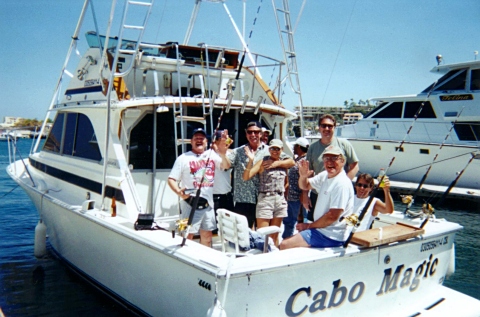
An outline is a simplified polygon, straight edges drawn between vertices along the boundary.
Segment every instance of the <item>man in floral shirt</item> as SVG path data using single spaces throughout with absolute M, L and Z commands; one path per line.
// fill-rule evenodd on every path
M 265 156 L 269 156 L 268 146 L 262 143 L 261 139 L 262 135 L 262 126 L 258 121 L 254 121 L 247 124 L 246 135 L 248 143 L 235 149 L 228 155 L 234 172 L 234 201 L 235 203 L 234 212 L 246 216 L 250 229 L 254 226 L 256 218 L 256 208 L 258 192 L 259 179 L 257 175 L 246 181 L 243 180 L 243 174 L 249 160 L 244 148 L 247 147 L 255 154 L 254 164 Z M 289 168 L 295 165 L 294 159 L 289 158 L 276 162 L 269 160 L 263 163 L 265 168 L 279 168 L 277 167 Z M 283 153 L 283 155 L 288 156 Z

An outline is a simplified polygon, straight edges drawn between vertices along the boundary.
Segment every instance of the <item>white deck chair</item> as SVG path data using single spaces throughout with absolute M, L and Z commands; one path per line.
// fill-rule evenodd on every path
M 232 242 L 235 246 L 235 254 L 242 254 L 239 247 L 245 248 L 250 247 L 249 230 L 247 218 L 245 216 L 229 211 L 229 210 L 221 208 L 217 210 L 217 217 L 219 228 L 219 234 L 222 245 L 222 252 L 226 252 L 226 243 L 228 246 L 228 242 Z M 268 252 L 268 238 L 270 234 L 276 233 L 282 231 L 278 226 L 268 226 L 270 227 L 259 228 L 256 232 L 265 237 L 265 240 L 263 252 L 264 253 Z M 246 251 L 245 253 L 257 253 L 261 251 L 252 248 L 250 251 Z

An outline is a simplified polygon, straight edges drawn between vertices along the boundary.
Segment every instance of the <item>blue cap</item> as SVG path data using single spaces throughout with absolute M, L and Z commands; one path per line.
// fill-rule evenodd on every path
M 205 131 L 201 128 L 196 128 L 198 129 L 194 129 L 192 135 L 192 136 L 196 134 L 196 133 L 200 133 L 204 135 L 205 136 L 207 136 Z

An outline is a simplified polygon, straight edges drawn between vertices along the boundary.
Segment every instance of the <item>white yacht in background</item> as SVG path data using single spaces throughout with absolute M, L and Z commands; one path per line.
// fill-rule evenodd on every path
M 341 126 L 337 128 L 337 136 L 347 138 L 353 145 L 359 158 L 361 172 L 367 172 L 376 176 L 381 168 L 386 168 L 394 157 L 394 161 L 388 171 L 389 177 L 398 186 L 415 190 L 430 166 L 423 188 L 442 193 L 462 172 L 451 194 L 480 200 L 480 61 L 476 61 L 442 65 L 438 56 L 439 64 L 430 71 L 443 76 L 420 93 L 416 95 L 374 98 L 379 104 L 376 108 L 355 124 Z M 413 120 L 420 107 L 417 120 Z
M 254 53 L 244 44 L 236 49 L 205 43 L 195 46 L 173 42 L 158 44 L 142 39 L 154 1 L 126 1 L 121 11 L 112 6 L 120 31 L 113 35 L 109 26 L 102 37 L 99 31 L 86 33 L 88 45 L 74 68 L 67 71 L 68 62 L 77 48 L 77 42 L 90 1 L 86 0 L 47 116 L 54 114 L 53 125 L 42 148 L 38 145 L 25 160 L 11 160 L 6 172 L 26 191 L 36 207 L 41 221 L 35 234 L 41 241 L 44 225 L 54 252 L 79 274 L 136 313 L 153 316 L 429 316 L 479 316 L 480 301 L 441 285 L 454 270 L 454 236 L 463 227 L 442 219 L 432 219 L 421 229 L 422 219 L 408 219 L 401 212 L 385 217 L 378 224 L 384 230 L 364 231 L 373 235 L 365 245 L 355 233 L 350 244 L 337 248 L 316 249 L 302 248 L 241 256 L 224 248 L 227 229 L 233 237 L 246 238 L 240 222 L 231 222 L 231 227 L 224 227 L 211 249 L 195 241 L 182 239 L 183 227 L 179 225 L 179 200 L 167 185 L 167 179 L 176 157 L 187 150 L 186 140 L 195 127 L 204 127 L 211 135 L 224 109 L 221 128 L 242 131 L 252 119 L 259 120 L 285 142 L 287 121 L 296 118 L 295 114 L 285 109 L 280 100 L 281 74 L 295 75 L 295 66 L 289 63 L 295 59 L 288 1 L 272 8 L 277 20 L 277 31 L 288 36 L 290 54 L 281 60 Z M 259 75 L 269 67 L 276 68 L 278 81 L 270 88 Z M 169 230 L 138 230 L 136 223 L 154 217 L 158 226 Z M 139 23 L 126 22 L 132 8 L 146 10 Z M 236 133 L 234 145 L 245 144 L 242 133 Z M 191 22 L 192 27 L 201 2 L 196 0 Z M 210 5 L 223 6 L 231 19 L 225 1 L 214 1 Z M 68 79 L 64 74 L 74 74 L 65 88 L 60 85 Z M 409 234 L 388 233 L 400 227 Z M 407 221 L 411 227 L 396 225 L 397 221 Z M 172 28 L 182 27 L 179 20 Z M 284 66 L 294 67 L 285 72 Z M 231 214 L 231 219 L 242 218 Z

